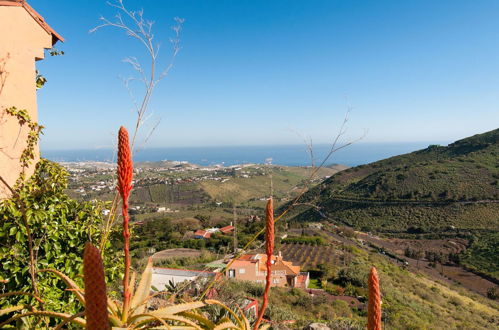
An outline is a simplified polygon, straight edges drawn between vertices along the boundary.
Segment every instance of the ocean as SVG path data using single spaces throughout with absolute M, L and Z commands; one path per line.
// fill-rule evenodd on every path
M 134 162 L 159 161 L 165 160 L 176 161 L 183 161 L 204 166 L 213 165 L 222 165 L 227 166 L 239 164 L 255 163 L 264 164 L 268 159 L 272 158 L 272 164 L 288 166 L 306 166 L 311 165 L 310 156 L 305 145 L 270 145 L 266 146 L 237 146 L 203 147 L 181 147 L 149 148 L 136 151 L 134 155 Z M 430 143 L 418 142 L 420 143 L 357 143 L 335 152 L 325 164 L 341 164 L 349 166 L 355 166 L 426 148 Z M 114 162 L 116 158 L 115 153 L 112 149 L 74 150 L 41 150 L 42 157 L 59 162 L 72 162 L 93 161 Z M 328 153 L 331 147 L 330 145 L 321 144 L 314 146 L 314 157 L 318 165 Z

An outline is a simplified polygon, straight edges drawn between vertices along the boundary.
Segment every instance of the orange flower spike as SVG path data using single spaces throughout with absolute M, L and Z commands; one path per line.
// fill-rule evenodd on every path
M 267 272 L 266 277 L 266 283 L 264 292 L 262 305 L 260 309 L 259 314 L 254 326 L 254 330 L 257 330 L 263 318 L 263 316 L 268 304 L 268 297 L 270 289 L 271 283 L 271 273 L 272 259 L 274 247 L 275 233 L 274 223 L 273 204 L 273 199 L 269 198 L 266 209 L 266 229 L 265 233 L 266 253 L 267 257 L 266 264 L 266 268 Z
M 109 329 L 109 324 L 107 308 L 107 299 L 105 278 L 103 265 L 100 252 L 97 248 L 90 243 L 86 243 L 84 254 L 84 279 L 85 289 L 84 293 L 85 299 L 85 308 L 86 328 L 92 330 L 105 330 Z
M 129 142 L 129 136 L 127 130 L 122 125 L 119 130 L 118 141 L 118 190 L 123 200 L 128 200 L 129 195 L 132 188 L 133 170 L 133 166 L 131 152 Z
M 376 268 L 372 267 L 369 275 L 368 284 L 369 289 L 368 310 L 368 330 L 381 330 L 381 300 L 379 284 L 379 279 Z
M 123 233 L 124 242 L 125 265 L 123 283 L 123 319 L 127 318 L 128 309 L 131 297 L 129 287 L 129 277 L 131 262 L 129 247 L 130 234 L 129 229 L 129 216 L 128 211 L 129 205 L 128 200 L 132 188 L 133 170 L 132 156 L 129 143 L 129 136 L 127 130 L 122 126 L 119 131 L 118 140 L 118 166 L 117 170 L 118 180 L 118 186 L 117 188 L 122 198 Z
M 271 198 L 270 198 L 267 203 L 266 212 L 266 236 L 265 234 L 266 242 L 266 248 L 267 260 L 270 260 L 273 254 L 274 246 L 275 235 L 274 224 L 273 203 L 273 199 Z

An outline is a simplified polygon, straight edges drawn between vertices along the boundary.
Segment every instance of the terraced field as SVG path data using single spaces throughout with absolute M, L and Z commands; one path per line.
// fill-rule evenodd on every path
M 301 266 L 303 270 L 317 269 L 317 266 L 321 264 L 338 264 L 340 261 L 340 257 L 343 253 L 333 246 L 317 246 L 302 244 L 281 244 L 281 252 L 285 260 L 292 261 L 293 263 Z

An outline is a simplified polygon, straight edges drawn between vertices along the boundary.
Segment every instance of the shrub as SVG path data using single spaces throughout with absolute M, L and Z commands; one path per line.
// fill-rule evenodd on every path
M 497 287 L 490 287 L 487 291 L 487 297 L 490 299 L 495 300 L 499 299 L 499 293 L 497 289 Z
M 344 317 L 351 317 L 352 313 L 351 309 L 350 309 L 349 305 L 346 301 L 340 300 L 336 300 L 332 302 L 332 306 L 337 316 Z
M 325 288 L 325 291 L 330 294 L 338 296 L 341 296 L 345 294 L 345 289 L 342 287 L 337 285 L 331 284 L 327 284 Z
M 366 287 L 367 281 L 367 275 L 369 271 L 368 266 L 362 263 L 353 262 L 350 266 L 343 268 L 338 272 L 338 276 L 336 280 L 337 283 L 343 286 L 345 286 L 349 283 L 355 286 L 362 287 Z
M 7 281 L 3 286 L 4 291 L 11 292 L 20 291 L 35 292 L 30 275 L 29 241 L 31 236 L 35 253 L 34 268 L 39 270 L 47 268 L 56 269 L 75 279 L 81 274 L 84 243 L 89 241 L 98 243 L 101 236 L 102 220 L 101 213 L 102 203 L 79 202 L 70 198 L 63 192 L 67 187 L 67 171 L 58 164 L 42 159 L 36 166 L 35 172 L 27 182 L 17 190 L 16 197 L 0 202 L 0 218 L 2 222 L 0 230 L 0 280 Z M 79 308 L 74 295 L 67 291 L 63 281 L 47 273 L 38 273 L 36 281 L 40 294 L 46 301 L 44 306 L 54 311 L 76 312 Z M 108 242 L 105 263 L 108 282 L 112 282 L 120 272 L 120 263 L 116 262 L 118 255 Z M 28 304 L 36 302 L 29 296 L 11 296 L 0 301 L 0 307 L 23 303 Z M 30 236 L 27 231 L 26 222 L 29 226 Z

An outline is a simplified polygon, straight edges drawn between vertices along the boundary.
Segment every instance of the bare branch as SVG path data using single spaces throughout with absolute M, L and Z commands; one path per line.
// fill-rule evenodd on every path
M 129 64 L 136 73 L 137 77 L 122 79 L 132 101 L 137 117 L 133 134 L 131 141 L 131 150 L 137 151 L 134 147 L 139 130 L 144 123 L 149 117 L 147 114 L 152 95 L 157 84 L 166 75 L 164 72 L 158 77 L 156 73 L 157 67 L 157 60 L 159 55 L 160 45 L 155 43 L 153 29 L 154 25 L 153 21 L 144 19 L 144 14 L 143 10 L 133 11 L 127 9 L 122 0 L 108 1 L 108 5 L 118 10 L 118 12 L 111 21 L 101 15 L 100 20 L 101 24 L 90 30 L 91 33 L 95 32 L 104 27 L 113 27 L 124 31 L 126 35 L 138 40 L 144 46 L 150 60 L 147 70 L 136 57 L 130 56 L 122 61 Z M 172 68 L 174 60 L 180 49 L 180 33 L 184 20 L 177 17 L 174 17 L 176 24 L 174 28 L 175 36 L 174 41 L 171 41 L 173 49 L 172 55 L 166 71 L 167 72 Z M 131 85 L 135 81 L 139 81 L 144 84 L 144 91 L 141 101 L 137 101 Z M 115 216 L 110 216 L 106 227 L 106 231 L 101 242 L 101 247 L 106 245 L 104 243 L 108 236 L 108 232 L 110 225 L 114 220 Z M 159 121 L 146 137 L 145 142 L 147 142 L 159 123 Z

